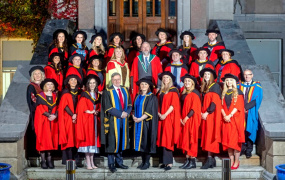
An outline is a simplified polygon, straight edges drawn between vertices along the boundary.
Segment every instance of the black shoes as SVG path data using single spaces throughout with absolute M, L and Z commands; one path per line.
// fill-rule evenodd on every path
M 44 169 L 48 169 L 48 166 L 47 166 L 45 161 L 41 161 L 41 168 Z
M 150 163 L 144 163 L 142 167 L 139 169 L 144 170 L 145 170 L 149 168 L 150 167 Z
M 121 164 L 122 165 L 116 164 L 116 168 L 126 169 L 130 168 L 128 166 Z
M 245 155 L 247 159 L 251 158 L 252 157 L 252 153 L 250 152 L 246 152 Z
M 185 167 L 189 164 L 190 160 L 190 158 L 186 158 L 186 160 L 184 164 L 180 166 L 179 167 L 179 168 L 184 169 L 184 167 Z
M 117 171 L 117 170 L 114 164 L 109 164 L 109 170 L 113 173 Z
M 205 163 L 200 169 L 206 169 L 215 167 L 215 161 L 213 157 L 208 157 Z
M 51 156 L 48 156 L 47 159 L 47 164 L 49 169 L 54 169 L 54 166 L 51 159 Z
M 142 163 L 136 168 L 140 169 L 144 164 L 145 163 Z
M 166 171 L 171 170 L 172 167 L 170 166 L 165 166 L 164 169 Z
M 182 168 L 185 169 L 189 169 L 196 168 L 196 159 L 194 158 L 190 158 L 192 159 L 188 158 L 190 159 L 188 164 L 184 167 Z
M 166 167 L 165 164 L 161 164 L 163 165 L 160 165 L 160 169 L 162 169 Z

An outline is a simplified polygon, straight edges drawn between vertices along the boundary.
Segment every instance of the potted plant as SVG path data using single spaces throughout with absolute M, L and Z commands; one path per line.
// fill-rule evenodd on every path
M 10 168 L 13 167 L 9 164 L 4 163 L 0 163 L 0 179 L 3 180 L 9 180 L 10 178 Z
M 285 164 L 281 164 L 274 167 L 277 169 L 277 176 L 276 174 L 277 180 L 284 180 L 285 178 Z

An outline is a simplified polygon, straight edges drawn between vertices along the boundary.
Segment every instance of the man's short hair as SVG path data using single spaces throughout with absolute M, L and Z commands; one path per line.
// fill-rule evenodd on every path
M 112 78 L 118 75 L 121 77 L 121 74 L 117 72 L 115 72 L 111 75 L 111 79 Z

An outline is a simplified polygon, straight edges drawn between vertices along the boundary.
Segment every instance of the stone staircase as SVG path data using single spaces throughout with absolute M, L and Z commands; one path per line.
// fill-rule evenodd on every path
M 114 174 L 109 171 L 107 167 L 107 157 L 99 157 L 95 158 L 95 164 L 100 168 L 93 170 L 88 170 L 85 168 L 80 168 L 76 169 L 76 179 L 221 179 L 222 175 L 222 157 L 220 156 L 215 158 L 218 166 L 212 169 L 204 170 L 200 169 L 205 158 L 197 158 L 197 168 L 188 170 L 180 169 L 179 170 L 178 166 L 182 165 L 185 159 L 184 157 L 174 157 L 173 168 L 169 171 L 165 171 L 158 167 L 158 158 L 155 157 L 151 158 L 151 167 L 146 170 L 140 170 L 136 168 L 140 163 L 141 161 L 141 157 L 124 158 L 124 164 L 129 166 L 129 169 L 125 170 L 120 169 Z M 232 179 L 262 179 L 262 173 L 265 169 L 260 166 L 260 159 L 258 155 L 253 155 L 250 159 L 246 159 L 245 156 L 241 156 L 240 160 L 241 164 L 239 169 L 231 172 Z M 55 180 L 60 179 L 65 179 L 66 173 L 65 166 L 61 164 L 61 160 L 54 160 L 55 169 L 49 169 L 45 170 L 38 167 L 30 167 L 26 169 L 28 179 L 38 180 L 45 179 L 51 179 Z M 30 161 L 31 165 L 39 165 L 39 160 L 35 159 Z

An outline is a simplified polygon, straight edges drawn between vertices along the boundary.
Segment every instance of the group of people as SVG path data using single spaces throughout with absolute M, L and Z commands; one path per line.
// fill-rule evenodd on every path
M 27 90 L 27 100 L 30 111 L 30 118 L 28 130 L 30 137 L 28 141 L 34 141 L 36 149 L 41 155 L 41 168 L 54 168 L 51 158 L 51 152 L 59 147 L 62 151 L 63 165 L 67 159 L 74 159 L 74 149 L 79 153 L 85 153 L 85 157 L 87 169 L 96 169 L 93 157 L 103 149 L 108 155 L 108 166 L 111 172 L 116 172 L 116 168 L 129 169 L 123 163 L 122 152 L 129 148 L 141 153 L 142 163 L 137 167 L 143 170 L 150 168 L 150 157 L 159 151 L 161 168 L 168 170 L 172 169 L 173 159 L 173 152 L 175 148 L 181 148 L 186 157 L 186 161 L 180 168 L 187 169 L 196 168 L 196 159 L 198 152 L 198 145 L 209 154 L 201 169 L 212 168 L 216 166 L 214 155 L 220 153 L 221 148 L 229 154 L 232 169 L 237 169 L 240 163 L 239 159 L 240 153 L 244 153 L 250 159 L 258 128 L 258 111 L 262 98 L 262 89 L 259 81 L 253 81 L 253 72 L 248 69 L 243 72 L 237 61 L 232 59 L 234 52 L 225 48 L 223 43 L 217 41 L 219 30 L 206 30 L 209 41 L 198 49 L 192 41 L 196 38 L 190 31 L 185 31 L 179 36 L 183 43 L 177 49 L 169 39 L 171 35 L 164 29 L 160 28 L 156 31 L 159 41 L 152 49 L 143 34 L 137 34 L 132 37 L 132 46 L 127 50 L 121 45 L 124 39 L 122 33 L 113 33 L 110 37 L 110 44 L 106 50 L 103 45 L 104 37 L 100 32 L 91 37 L 92 47 L 89 51 L 85 43 L 87 36 L 84 31 L 76 31 L 73 35 L 74 42 L 69 48 L 67 41 L 67 31 L 60 29 L 56 30 L 53 35 L 53 42 L 49 49 L 49 61 L 45 68 L 38 66 L 32 67 L 30 71 L 31 82 Z

